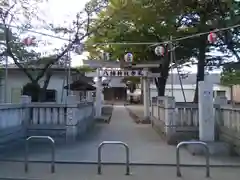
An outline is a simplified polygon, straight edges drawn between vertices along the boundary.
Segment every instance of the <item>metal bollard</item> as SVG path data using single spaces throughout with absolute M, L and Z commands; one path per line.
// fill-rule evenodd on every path
M 32 139 L 46 139 L 51 142 L 51 150 L 52 148 L 51 155 L 51 173 L 54 173 L 55 171 L 55 142 L 53 138 L 49 136 L 31 136 L 29 137 L 25 140 L 25 162 L 24 160 L 25 168 L 25 172 L 28 172 L 29 167 L 28 169 L 29 157 L 28 159 L 29 155 L 29 141 Z
M 206 165 L 206 177 L 210 177 L 210 165 L 209 161 L 210 157 L 209 149 L 208 145 L 204 142 L 198 141 L 182 141 L 184 142 L 180 142 L 177 146 L 176 151 L 176 164 L 177 170 L 176 174 L 177 172 L 177 177 L 181 177 L 182 175 L 181 176 L 180 165 L 180 153 L 179 151 L 182 146 L 187 145 L 197 145 L 195 144 L 203 146 L 205 149 Z
M 130 175 L 130 167 L 129 163 L 130 165 L 129 154 L 129 148 L 127 144 L 123 142 L 119 141 L 103 141 L 103 142 L 99 144 L 98 149 L 98 173 L 99 175 L 102 174 L 102 164 L 101 157 L 102 147 L 107 144 L 121 145 L 125 147 L 126 153 L 126 175 Z

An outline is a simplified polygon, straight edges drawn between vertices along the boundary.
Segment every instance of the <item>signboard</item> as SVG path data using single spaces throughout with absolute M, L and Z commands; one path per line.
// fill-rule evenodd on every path
M 100 76 L 105 77 L 113 77 L 111 76 L 118 77 L 126 77 L 130 76 L 139 77 L 147 76 L 148 72 L 149 71 L 137 70 L 104 70 L 100 71 Z

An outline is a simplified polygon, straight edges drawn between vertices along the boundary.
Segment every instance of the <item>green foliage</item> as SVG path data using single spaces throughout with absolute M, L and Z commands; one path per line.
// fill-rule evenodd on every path
M 180 31 L 176 28 L 184 23 L 181 21 L 179 26 L 176 22 L 176 19 L 181 19 L 180 15 L 184 9 L 183 5 L 179 10 L 174 1 L 167 1 L 157 0 L 151 1 L 145 0 L 147 1 L 140 1 L 136 4 L 130 1 L 128 2 L 127 6 L 121 9 L 109 6 L 99 14 L 99 19 L 92 25 L 93 27 L 100 22 L 103 17 L 108 16 L 112 13 L 115 14 L 101 30 L 91 36 L 87 41 L 87 49 L 90 53 L 90 59 L 100 59 L 102 51 L 110 52 L 112 60 L 123 59 L 125 53 L 129 52 L 133 53 L 135 62 L 143 61 L 164 60 L 164 57 L 157 57 L 154 52 L 154 47 L 150 47 L 147 45 L 130 45 L 126 44 L 120 45 L 115 45 L 99 44 L 97 43 L 118 42 L 160 42 L 169 40 L 170 35 L 173 35 L 175 38 L 185 36 L 197 32 L 198 30 L 190 25 L 185 31 Z M 194 57 L 195 48 L 199 45 L 195 40 L 187 40 L 177 43 L 178 47 L 176 50 L 176 59 L 178 60 L 178 64 L 182 64 L 190 59 L 190 57 Z M 168 46 L 162 45 L 166 48 Z
M 90 59 L 100 59 L 100 54 L 102 51 L 106 51 L 110 53 L 113 60 L 119 59 L 123 59 L 125 52 L 129 51 L 133 53 L 135 61 L 158 60 L 161 58 L 154 55 L 154 47 L 150 48 L 146 45 L 129 45 L 125 44 L 121 45 L 108 45 L 98 44 L 96 43 L 119 42 L 159 42 L 168 40 L 170 35 L 176 38 L 203 32 L 209 31 L 216 28 L 221 28 L 232 25 L 237 24 L 240 19 L 239 13 L 240 5 L 239 1 L 226 0 L 224 1 L 213 1 L 203 0 L 199 1 L 191 0 L 187 1 L 165 0 L 144 0 L 140 1 L 128 1 L 127 5 L 123 8 L 113 8 L 112 6 L 108 6 L 99 13 L 99 19 L 92 25 L 93 27 L 100 22 L 103 17 L 108 16 L 113 13 L 114 15 L 102 29 L 91 36 L 87 41 L 87 49 L 90 53 Z M 199 47 L 202 46 L 202 40 L 199 38 L 204 38 L 207 43 L 207 35 L 188 39 L 177 42 L 176 56 L 179 66 L 193 57 L 198 59 L 199 51 Z M 206 53 L 215 50 L 225 53 L 230 50 L 232 52 L 237 50 L 240 44 L 236 34 L 239 34 L 238 30 L 239 28 L 233 30 L 229 30 L 227 35 L 225 32 L 218 33 L 219 39 L 214 45 L 210 44 L 207 44 Z M 206 59 L 206 64 L 211 69 L 223 63 L 229 59 L 229 55 L 222 56 L 211 54 L 212 55 L 207 54 Z M 177 28 L 185 26 L 185 29 L 180 30 Z M 200 21 L 204 21 L 204 23 L 200 23 Z M 236 57 L 237 53 L 234 54 Z
M 222 73 L 221 74 L 221 84 L 226 85 L 224 86 L 228 86 L 239 85 L 240 83 L 240 70 L 238 69 L 224 69 Z

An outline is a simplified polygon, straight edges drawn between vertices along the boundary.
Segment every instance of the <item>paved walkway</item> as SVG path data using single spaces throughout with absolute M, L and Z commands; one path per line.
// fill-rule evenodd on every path
M 56 161 L 73 162 L 97 162 L 97 146 L 103 141 L 122 141 L 127 143 L 130 148 L 130 160 L 132 163 L 169 164 L 175 164 L 176 160 L 176 146 L 168 146 L 152 128 L 151 125 L 135 124 L 129 116 L 127 111 L 123 105 L 115 105 L 110 124 L 99 124 L 84 138 L 76 143 L 57 147 L 56 150 Z M 102 156 L 103 162 L 125 162 L 125 152 L 122 146 L 118 146 L 108 145 L 103 148 Z M 47 146 L 42 145 L 31 149 L 30 160 L 43 161 L 49 161 L 50 157 L 50 152 Z M 181 152 L 181 163 L 186 164 L 204 164 L 205 160 L 203 157 L 193 156 L 184 149 Z M 228 158 L 211 158 L 210 164 L 217 165 L 240 164 L 240 160 L 236 158 L 232 159 Z M 24 155 L 23 150 L 19 149 L 13 153 L 4 154 L 4 158 L 15 160 L 24 160 Z
M 97 175 L 97 165 L 84 165 L 62 164 L 57 164 L 55 173 L 51 175 L 49 167 L 47 164 L 32 164 L 29 167 L 29 172 L 25 174 L 22 163 L 0 163 L 0 179 L 15 180 L 19 179 L 24 180 L 32 179 L 45 180 L 65 180 L 69 179 L 74 180 L 147 180 L 145 179 L 154 180 L 177 180 L 181 179 L 188 180 L 199 180 L 210 179 L 205 177 L 205 168 L 181 168 L 182 178 L 176 178 L 176 168 L 174 167 L 143 166 L 130 166 L 131 175 L 126 177 L 125 172 L 125 166 L 102 166 L 102 175 Z M 235 168 L 210 168 L 210 175 L 212 180 L 239 180 L 240 173 L 239 169 Z
M 133 105 L 131 104 L 126 106 L 128 107 L 126 108 L 128 108 L 135 114 L 140 118 L 144 118 L 144 106 L 140 104 Z

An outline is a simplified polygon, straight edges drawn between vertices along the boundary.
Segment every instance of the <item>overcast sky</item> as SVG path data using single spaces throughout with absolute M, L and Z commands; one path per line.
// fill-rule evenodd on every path
M 76 14 L 84 9 L 85 5 L 89 0 L 65 0 L 67 1 L 59 0 L 48 0 L 50 1 L 41 8 L 43 11 L 44 9 L 44 19 L 47 19 L 49 23 L 52 23 L 56 25 L 64 24 L 66 25 L 71 23 L 74 19 L 76 16 Z M 81 59 L 86 56 L 82 55 L 84 56 L 74 56 L 72 62 L 72 66 L 77 66 L 81 65 Z M 55 42 L 52 44 L 58 45 L 62 43 L 64 43 L 60 40 L 50 38 L 50 39 Z

